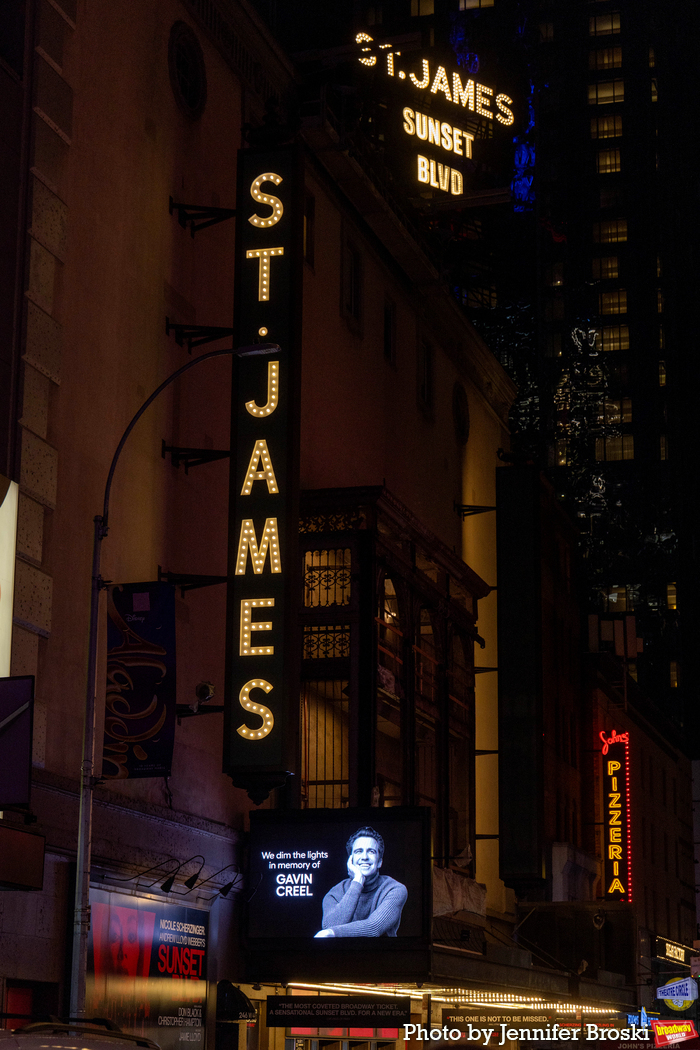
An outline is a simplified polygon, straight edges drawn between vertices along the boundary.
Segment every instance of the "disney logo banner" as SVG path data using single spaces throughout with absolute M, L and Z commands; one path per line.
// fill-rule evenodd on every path
M 174 588 L 168 584 L 155 582 L 118 585 L 108 589 L 107 682 L 102 776 L 108 779 L 128 779 L 161 777 L 170 775 L 174 741 L 176 705 L 175 608 Z

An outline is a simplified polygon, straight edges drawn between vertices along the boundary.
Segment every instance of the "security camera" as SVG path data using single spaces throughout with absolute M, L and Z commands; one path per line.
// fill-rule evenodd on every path
M 213 683 L 204 681 L 206 682 L 201 682 L 196 686 L 195 693 L 198 699 L 201 703 L 205 703 L 211 700 L 215 694 L 215 687 Z

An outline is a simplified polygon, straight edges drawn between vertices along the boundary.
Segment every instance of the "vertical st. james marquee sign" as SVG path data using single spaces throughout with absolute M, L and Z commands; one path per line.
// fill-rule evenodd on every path
M 298 701 L 297 646 L 295 631 L 298 578 L 298 414 L 299 398 L 303 196 L 299 153 L 291 147 L 265 151 L 241 150 L 238 159 L 235 327 L 238 347 L 260 346 L 261 353 L 248 353 L 234 360 L 232 406 L 227 625 L 227 679 L 225 713 L 224 771 L 257 802 L 264 800 L 272 786 L 283 784 L 294 763 L 295 717 Z
M 632 901 L 632 890 L 630 789 L 629 734 L 613 731 L 609 736 L 602 730 L 599 735 L 602 744 L 604 825 L 604 896 L 609 899 Z

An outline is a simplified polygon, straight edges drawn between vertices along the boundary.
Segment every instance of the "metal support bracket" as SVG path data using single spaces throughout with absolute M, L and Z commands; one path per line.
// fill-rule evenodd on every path
M 483 673 L 494 672 L 498 671 L 498 667 L 474 667 L 475 674 Z
M 468 516 L 470 516 L 486 512 L 494 511 L 498 508 L 494 506 L 470 505 L 464 504 L 460 504 L 454 501 L 453 506 L 455 512 L 459 514 L 463 520 Z
M 181 346 L 187 344 L 188 352 L 191 353 L 193 348 L 211 342 L 226 338 L 234 335 L 234 329 L 230 327 L 210 326 L 174 323 L 170 322 L 169 317 L 166 316 L 166 335 L 174 333 L 177 344 Z
M 220 450 L 197 448 L 170 446 L 162 438 L 162 458 L 166 458 L 166 454 L 170 453 L 172 465 L 178 469 L 182 462 L 185 467 L 185 474 L 189 473 L 189 468 L 207 463 L 216 461 L 230 457 L 230 450 Z
M 159 566 L 158 571 L 158 582 L 165 582 L 180 588 L 183 597 L 186 591 L 224 583 L 228 581 L 228 576 L 190 574 L 163 572 Z
M 195 717 L 202 715 L 223 713 L 224 709 L 224 705 L 212 705 L 200 706 L 195 709 L 195 705 L 176 704 L 176 715 L 179 722 L 182 718 Z
M 193 239 L 196 232 L 236 216 L 236 210 L 227 208 L 193 205 L 176 202 L 170 196 L 169 201 L 169 213 L 177 212 L 178 222 L 183 229 L 189 226 L 191 235 Z

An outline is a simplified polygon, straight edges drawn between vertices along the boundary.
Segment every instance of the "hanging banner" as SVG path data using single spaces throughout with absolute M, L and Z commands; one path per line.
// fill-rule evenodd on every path
M 300 161 L 296 149 L 265 150 L 240 150 L 238 157 L 236 295 L 235 324 L 238 346 L 261 347 L 261 352 L 234 358 L 232 403 L 227 616 L 227 667 L 223 767 L 235 785 L 246 788 L 255 801 L 260 801 L 293 770 L 295 747 L 291 712 L 298 709 L 298 649 L 295 628 L 299 588 L 298 543 L 298 460 L 299 344 L 302 268 L 300 223 L 302 218 Z
M 630 783 L 629 732 L 620 734 L 613 730 L 611 736 L 601 730 L 599 737 L 602 743 L 604 828 L 604 894 L 606 899 L 632 901 L 631 838 L 631 827 L 629 788 Z
M 108 602 L 107 663 L 107 683 L 102 776 L 108 779 L 135 779 L 170 776 L 176 716 L 176 678 L 175 591 L 171 585 L 153 582 L 110 586 Z
M 193 1050 L 203 1050 L 204 1044 L 207 979 L 208 913 L 196 908 L 178 906 L 159 901 L 90 889 L 91 918 L 86 993 L 86 1015 L 109 1018 L 125 1031 L 152 1039 L 164 1050 L 179 1050 L 184 1042 Z
M 18 504 L 18 485 L 0 474 L 0 677 L 10 676 L 10 667 L 13 613 L 15 558 Z

